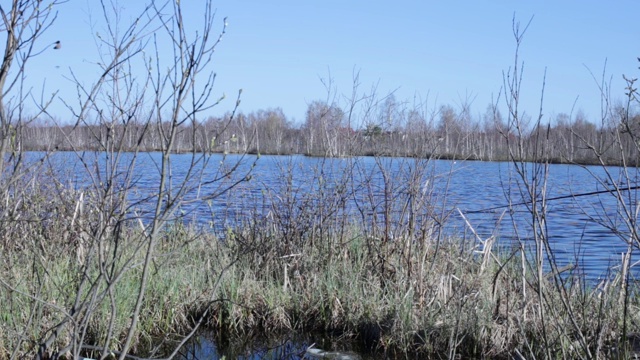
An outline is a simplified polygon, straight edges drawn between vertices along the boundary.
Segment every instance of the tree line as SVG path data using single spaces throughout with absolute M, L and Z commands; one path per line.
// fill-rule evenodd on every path
M 516 127 L 504 118 L 497 106 L 489 105 L 483 115 L 473 115 L 468 106 L 443 105 L 436 109 L 426 110 L 422 107 L 409 107 L 390 96 L 354 116 L 345 107 L 323 101 L 314 101 L 308 105 L 304 122 L 297 124 L 288 119 L 281 108 L 262 109 L 248 113 L 230 112 L 220 116 L 211 116 L 201 121 L 193 119 L 180 130 L 175 139 L 174 152 L 285 154 L 334 157 L 353 156 L 393 156 L 504 161 L 516 153 L 523 160 L 533 159 L 534 150 L 544 147 L 547 161 L 557 163 L 599 163 L 602 159 L 608 164 L 620 164 L 621 156 L 627 159 L 638 159 L 638 151 L 635 140 L 640 132 L 640 115 L 622 106 L 609 110 L 597 125 L 580 112 L 574 115 L 560 113 L 546 122 L 524 117 L 523 125 Z M 106 151 L 103 144 L 113 144 L 122 150 L 160 151 L 166 147 L 166 138 L 161 135 L 172 125 L 161 120 L 140 122 L 134 120 L 126 123 L 110 121 L 61 126 L 41 122 L 21 123 L 14 131 L 12 146 L 21 150 L 83 150 Z M 515 147 L 524 144 L 519 153 Z

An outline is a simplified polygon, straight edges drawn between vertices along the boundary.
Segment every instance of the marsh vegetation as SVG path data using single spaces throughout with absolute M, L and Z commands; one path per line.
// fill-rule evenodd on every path
M 72 124 L 56 123 L 45 111 L 55 96 L 34 103 L 35 112 L 25 111 L 32 94 L 23 86 L 28 60 L 41 54 L 35 46 L 54 20 L 57 1 L 16 1 L 0 9 L 6 42 L 0 76 L 0 358 L 157 357 L 173 357 L 202 328 L 214 332 L 224 341 L 254 334 L 319 331 L 357 340 L 365 350 L 402 358 L 412 353 L 437 358 L 624 358 L 637 349 L 639 305 L 631 255 L 639 248 L 637 182 L 638 135 L 637 96 L 633 79 L 628 79 L 627 104 L 612 107 L 603 91 L 604 114 L 598 126 L 572 115 L 550 127 L 542 117 L 524 117 L 519 101 L 522 72 L 517 53 L 526 31 L 514 20 L 515 62 L 505 73 L 501 116 L 498 103 L 490 105 L 482 128 L 470 119 L 466 108 L 441 107 L 431 112 L 422 103 L 409 109 L 390 96 L 360 91 L 356 75 L 352 92 L 341 105 L 330 91 L 326 101 L 311 103 L 304 127 L 292 128 L 277 109 L 244 116 L 237 111 L 241 95 L 234 99 L 236 109 L 220 119 L 207 119 L 207 112 L 225 98 L 215 96 L 211 58 L 226 29 L 226 22 L 215 18 L 210 0 L 203 5 L 204 23 L 198 32 L 187 30 L 179 2 L 150 2 L 134 23 L 122 23 L 109 2 L 101 2 L 107 33 L 101 36 L 100 76 L 92 82 L 76 79 L 78 91 Z M 621 260 L 601 283 L 586 281 L 581 274 L 560 266 L 549 235 L 550 163 L 556 161 L 596 163 L 600 170 L 594 178 L 615 206 L 583 221 L 601 225 L 624 250 Z M 504 189 L 505 208 L 492 227 L 511 221 L 517 230 L 509 246 L 497 246 L 497 236 L 479 236 L 474 220 L 436 205 L 445 201 L 450 177 L 430 172 L 432 162 L 441 157 L 505 160 L 510 170 Z M 266 201 L 236 212 L 232 194 L 240 197 L 260 158 L 246 153 L 303 153 L 343 162 L 339 171 L 328 177 L 321 165 L 300 177 L 286 157 L 274 167 L 280 186 L 264 186 L 254 198 Z M 457 237 L 441 230 L 451 216 L 460 216 L 472 238 Z M 192 220 L 193 208 L 210 208 L 211 227 Z M 173 44 L 171 55 L 157 52 L 159 41 Z M 373 166 L 363 166 L 362 158 L 343 157 L 370 153 Z M 156 151 L 151 167 L 140 160 L 150 150 Z M 156 181 L 143 184 L 140 171 L 154 174 Z M 228 210 L 238 222 L 218 224 Z M 174 171 L 176 153 L 181 153 L 181 171 Z M 224 197 L 228 206 L 210 206 Z M 74 161 L 60 161 L 61 150 Z M 604 165 L 618 164 L 620 172 Z

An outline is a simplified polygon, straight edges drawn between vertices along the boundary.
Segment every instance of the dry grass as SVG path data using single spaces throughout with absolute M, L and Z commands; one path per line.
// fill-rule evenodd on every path
M 444 359 L 454 355 L 477 358 L 509 357 L 516 351 L 538 357 L 546 353 L 540 349 L 542 335 L 552 339 L 550 353 L 560 358 L 589 357 L 579 338 L 585 338 L 590 355 L 609 356 L 621 332 L 623 312 L 619 297 L 621 282 L 619 277 L 597 287 L 582 287 L 570 275 L 562 277 L 563 287 L 554 286 L 548 278 L 543 279 L 543 304 L 535 297 L 537 279 L 529 272 L 523 276 L 518 251 L 486 258 L 452 239 L 438 245 L 431 239 L 424 242 L 385 241 L 361 235 L 355 227 L 350 227 L 343 243 L 333 237 L 304 241 L 295 241 L 300 245 L 286 244 L 266 230 L 258 237 L 248 238 L 240 231 L 223 242 L 206 235 L 193 236 L 187 231 L 168 231 L 156 259 L 134 350 L 147 353 L 160 340 L 175 340 L 193 324 L 197 315 L 209 307 L 213 310 L 207 317 L 207 327 L 235 336 L 293 331 L 324 331 L 359 340 L 370 349 L 392 353 L 410 351 Z M 64 317 L 81 271 L 73 251 L 57 251 L 55 256 L 35 258 L 24 252 L 16 252 L 4 247 L 1 278 L 14 290 L 0 292 L 2 331 L 1 351 L 4 358 L 18 348 L 20 353 L 29 353 L 42 335 Z M 108 320 L 115 310 L 115 334 L 125 334 L 138 280 L 137 273 L 132 270 L 120 283 L 114 293 L 114 308 L 109 300 L 98 305 L 86 330 L 86 343 L 100 344 L 106 337 Z M 229 263 L 217 293 L 212 293 L 215 281 Z M 68 337 L 61 333 L 57 347 L 63 347 Z M 638 309 L 638 301 L 632 295 L 630 309 Z M 548 314 L 546 324 L 540 321 L 541 310 Z M 630 311 L 632 323 L 637 323 L 637 311 Z M 293 250 L 285 255 L 281 250 L 288 245 Z M 573 323 L 578 324 L 582 333 L 575 333 Z M 111 349 L 119 349 L 116 341 Z
M 534 296 L 539 288 L 533 272 L 523 275 L 519 256 L 506 256 L 511 254 L 497 254 L 489 260 L 452 240 L 438 246 L 433 242 L 412 243 L 409 249 L 399 241 L 384 243 L 378 239 L 366 238 L 353 229 L 346 242 L 339 242 L 334 238 L 316 239 L 321 246 L 304 246 L 287 255 L 278 254 L 284 243 L 273 237 L 250 239 L 260 244 L 262 250 L 240 257 L 224 283 L 221 296 L 225 301 L 218 303 L 210 324 L 214 327 L 240 335 L 268 331 L 323 331 L 357 339 L 376 350 L 391 352 L 416 352 L 435 357 L 507 358 L 517 352 L 543 358 L 548 352 L 559 358 L 610 357 L 620 333 L 623 313 L 619 298 L 621 282 L 619 277 L 597 287 L 582 287 L 569 273 L 555 279 L 550 275 L 543 279 L 543 297 Z M 543 335 L 551 340 L 552 349 L 541 349 Z M 381 249 L 386 251 L 381 259 L 373 255 Z M 561 288 L 552 284 L 554 280 L 565 281 Z M 637 299 L 632 296 L 631 307 L 638 307 Z M 541 312 L 549 314 L 542 323 Z M 576 333 L 573 323 L 578 325 L 581 333 Z M 240 247 L 248 246 L 245 238 Z M 325 251 L 332 248 L 332 257 Z

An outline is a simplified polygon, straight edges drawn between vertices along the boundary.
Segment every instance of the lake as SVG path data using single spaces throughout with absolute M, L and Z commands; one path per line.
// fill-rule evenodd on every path
M 531 213 L 527 209 L 527 197 L 512 163 L 363 157 L 331 159 L 298 156 L 214 155 L 194 158 L 189 154 L 172 155 L 171 180 L 166 190 L 174 195 L 184 191 L 184 200 L 176 214 L 186 221 L 223 235 L 228 228 L 275 216 L 288 219 L 290 226 L 302 226 L 301 222 L 336 221 L 348 217 L 379 228 L 385 227 L 384 219 L 389 218 L 392 225 L 384 229 L 386 236 L 392 239 L 408 229 L 407 224 L 431 224 L 435 234 L 455 235 L 463 238 L 472 246 L 478 244 L 460 213 L 464 215 L 483 240 L 494 234 L 501 249 L 516 246 L 532 247 Z M 634 168 L 564 165 L 549 165 L 546 180 L 547 200 L 547 232 L 550 244 L 559 266 L 573 264 L 589 279 L 605 278 L 610 267 L 620 264 L 621 254 L 626 251 L 630 232 L 624 218 L 630 217 L 634 222 L 638 203 L 638 189 L 622 191 L 618 200 L 615 193 L 605 191 L 610 187 L 611 179 L 625 187 L 637 185 L 638 170 Z M 79 155 L 60 151 L 48 160 L 58 176 L 77 189 L 104 186 L 110 173 L 119 187 L 132 189 L 129 195 L 132 213 L 147 219 L 156 200 L 152 196 L 158 187 L 161 153 L 143 153 L 138 156 L 134 170 L 127 172 L 134 154 L 125 154 L 117 161 L 104 153 L 85 152 Z M 527 163 L 524 168 L 530 175 L 539 166 Z M 310 209 L 317 218 L 304 216 Z M 42 153 L 31 153 L 30 157 L 39 158 Z M 184 182 L 189 186 L 182 190 L 178 185 Z

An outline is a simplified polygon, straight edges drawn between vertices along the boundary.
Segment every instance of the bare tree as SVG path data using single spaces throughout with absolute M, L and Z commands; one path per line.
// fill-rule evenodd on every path
M 23 214 L 3 212 L 0 216 L 5 228 L 23 231 L 22 238 L 33 238 L 32 243 L 23 245 L 34 261 L 34 273 L 45 276 L 41 284 L 35 284 L 32 293 L 23 293 L 31 302 L 32 314 L 28 324 L 20 333 L 12 357 L 18 356 L 24 349 L 24 339 L 36 337 L 29 348 L 38 359 L 53 358 L 70 353 L 76 359 L 85 349 L 99 349 L 105 358 L 118 342 L 119 358 L 124 359 L 134 344 L 155 261 L 185 245 L 177 243 L 158 249 L 159 242 L 167 237 L 166 226 L 182 220 L 182 208 L 214 199 L 246 179 L 251 166 L 238 173 L 239 163 L 224 160 L 211 171 L 211 152 L 196 153 L 199 126 L 204 113 L 221 102 L 226 97 L 214 95 L 215 74 L 211 66 L 213 55 L 226 31 L 226 19 L 220 22 L 220 32 L 213 30 L 217 23 L 211 0 L 202 4 L 202 17 L 196 30 L 183 17 L 183 5 L 178 1 L 150 1 L 130 24 L 122 21 L 118 1 L 101 0 L 98 5 L 102 27 L 95 33 L 100 59 L 96 63 L 101 75 L 92 82 L 80 78 L 71 70 L 70 76 L 78 91 L 76 101 L 61 99 L 74 116 L 75 126 L 57 125 L 58 143 L 46 145 L 68 147 L 76 159 L 64 158 L 80 165 L 82 182 L 77 189 L 69 188 L 67 179 L 58 173 L 54 164 L 48 169 L 49 183 L 38 183 L 38 173 L 33 173 L 32 190 L 44 191 L 52 207 L 46 213 L 48 217 L 57 216 L 65 228 L 30 237 L 26 235 L 52 223 L 52 219 L 37 220 L 38 208 L 29 209 L 34 200 L 15 202 L 15 209 L 23 209 Z M 58 1 L 15 0 L 8 9 L 0 5 L 4 33 L 6 37 L 5 54 L 0 71 L 0 169 L 3 203 L 8 204 L 18 193 L 13 191 L 27 172 L 20 170 L 24 125 L 46 112 L 50 98 L 36 104 L 37 112 L 28 118 L 24 109 L 30 94 L 22 86 L 28 71 L 27 60 L 59 45 L 39 43 L 40 36 L 53 22 Z M 54 303 L 42 294 L 51 264 L 56 261 L 54 245 L 77 253 L 77 264 L 70 264 L 67 297 Z M 134 304 L 124 310 L 129 321 L 123 334 L 116 321 L 124 314 L 114 305 L 124 277 L 137 278 Z M 153 189 L 138 187 L 137 181 L 142 152 L 151 149 L 161 151 L 154 161 L 158 181 Z M 185 172 L 174 172 L 174 153 L 190 151 Z M 41 320 L 32 316 L 45 308 L 55 323 L 42 333 L 38 326 Z M 197 330 L 209 311 L 206 307 L 191 332 L 180 340 L 173 354 Z M 106 333 L 93 339 L 89 328 L 97 322 L 106 322 Z M 34 227 L 18 226 L 17 216 L 31 215 Z M 8 279 L 0 279 L 0 286 L 11 292 L 21 293 Z M 239 93 L 228 121 L 233 121 L 240 100 Z M 100 308 L 109 308 L 107 318 L 98 319 Z M 87 148 L 96 149 L 96 153 L 84 153 Z M 9 238 L 2 236 L 4 250 Z M 160 44 L 170 44 L 168 53 Z M 50 234 L 59 234 L 61 238 L 48 238 Z M 207 145 L 216 139 L 206 139 Z
M 307 153 L 314 155 L 319 155 L 333 157 L 341 155 L 339 149 L 339 135 L 342 128 L 342 124 L 344 117 L 344 112 L 336 105 L 314 100 L 308 107 L 304 126 L 307 137 Z

